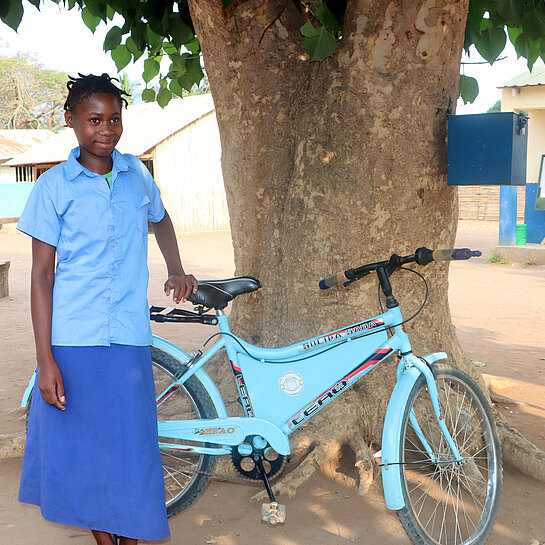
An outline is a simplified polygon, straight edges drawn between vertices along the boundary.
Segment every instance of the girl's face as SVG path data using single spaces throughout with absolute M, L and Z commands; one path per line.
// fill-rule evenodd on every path
M 80 148 L 80 161 L 85 167 L 88 160 L 94 162 L 109 158 L 120 138 L 123 131 L 121 116 L 122 102 L 117 96 L 107 93 L 96 93 L 87 97 L 80 102 L 70 111 L 65 111 L 65 119 L 67 126 L 74 129 Z

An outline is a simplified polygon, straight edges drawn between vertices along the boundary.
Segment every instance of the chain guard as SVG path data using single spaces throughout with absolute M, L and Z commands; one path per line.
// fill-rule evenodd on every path
M 245 439 L 244 443 L 252 446 L 252 452 L 249 454 L 240 454 L 237 446 L 232 447 L 231 458 L 234 468 L 243 476 L 253 481 L 261 481 L 261 476 L 252 457 L 256 454 L 263 456 L 263 464 L 268 479 L 272 480 L 281 472 L 285 465 L 285 457 L 272 449 L 268 443 L 266 447 L 262 449 L 254 448 L 253 443 L 254 434 Z

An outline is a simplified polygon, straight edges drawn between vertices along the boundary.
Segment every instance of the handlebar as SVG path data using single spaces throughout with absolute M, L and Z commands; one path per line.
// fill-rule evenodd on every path
M 390 274 L 405 264 L 415 262 L 420 265 L 424 266 L 434 261 L 468 260 L 472 257 L 478 257 L 482 255 L 482 252 L 478 250 L 471 250 L 467 248 L 459 249 L 452 249 L 432 250 L 425 247 L 421 247 L 416 250 L 414 254 L 403 257 L 393 253 L 389 260 L 364 265 L 360 267 L 347 270 L 320 280 L 319 285 L 320 289 L 325 290 L 342 284 L 346 286 L 378 269 L 384 269 Z

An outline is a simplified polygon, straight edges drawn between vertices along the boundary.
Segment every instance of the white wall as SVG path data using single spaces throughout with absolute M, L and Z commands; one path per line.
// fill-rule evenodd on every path
M 221 167 L 221 147 L 215 112 L 211 112 L 171 136 L 157 146 L 154 151 L 154 177 L 161 191 L 163 201 L 173 221 L 176 232 L 194 232 L 229 229 L 229 218 L 225 196 Z
M 0 165 L 0 184 L 3 183 L 15 183 L 16 181 L 16 169 L 13 167 L 9 167 Z

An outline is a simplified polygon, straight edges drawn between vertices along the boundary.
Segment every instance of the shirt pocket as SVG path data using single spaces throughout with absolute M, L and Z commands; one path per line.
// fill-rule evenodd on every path
M 138 205 L 136 209 L 136 226 L 139 232 L 143 235 L 147 236 L 148 232 L 148 215 L 150 204 L 150 200 L 146 194 Z

